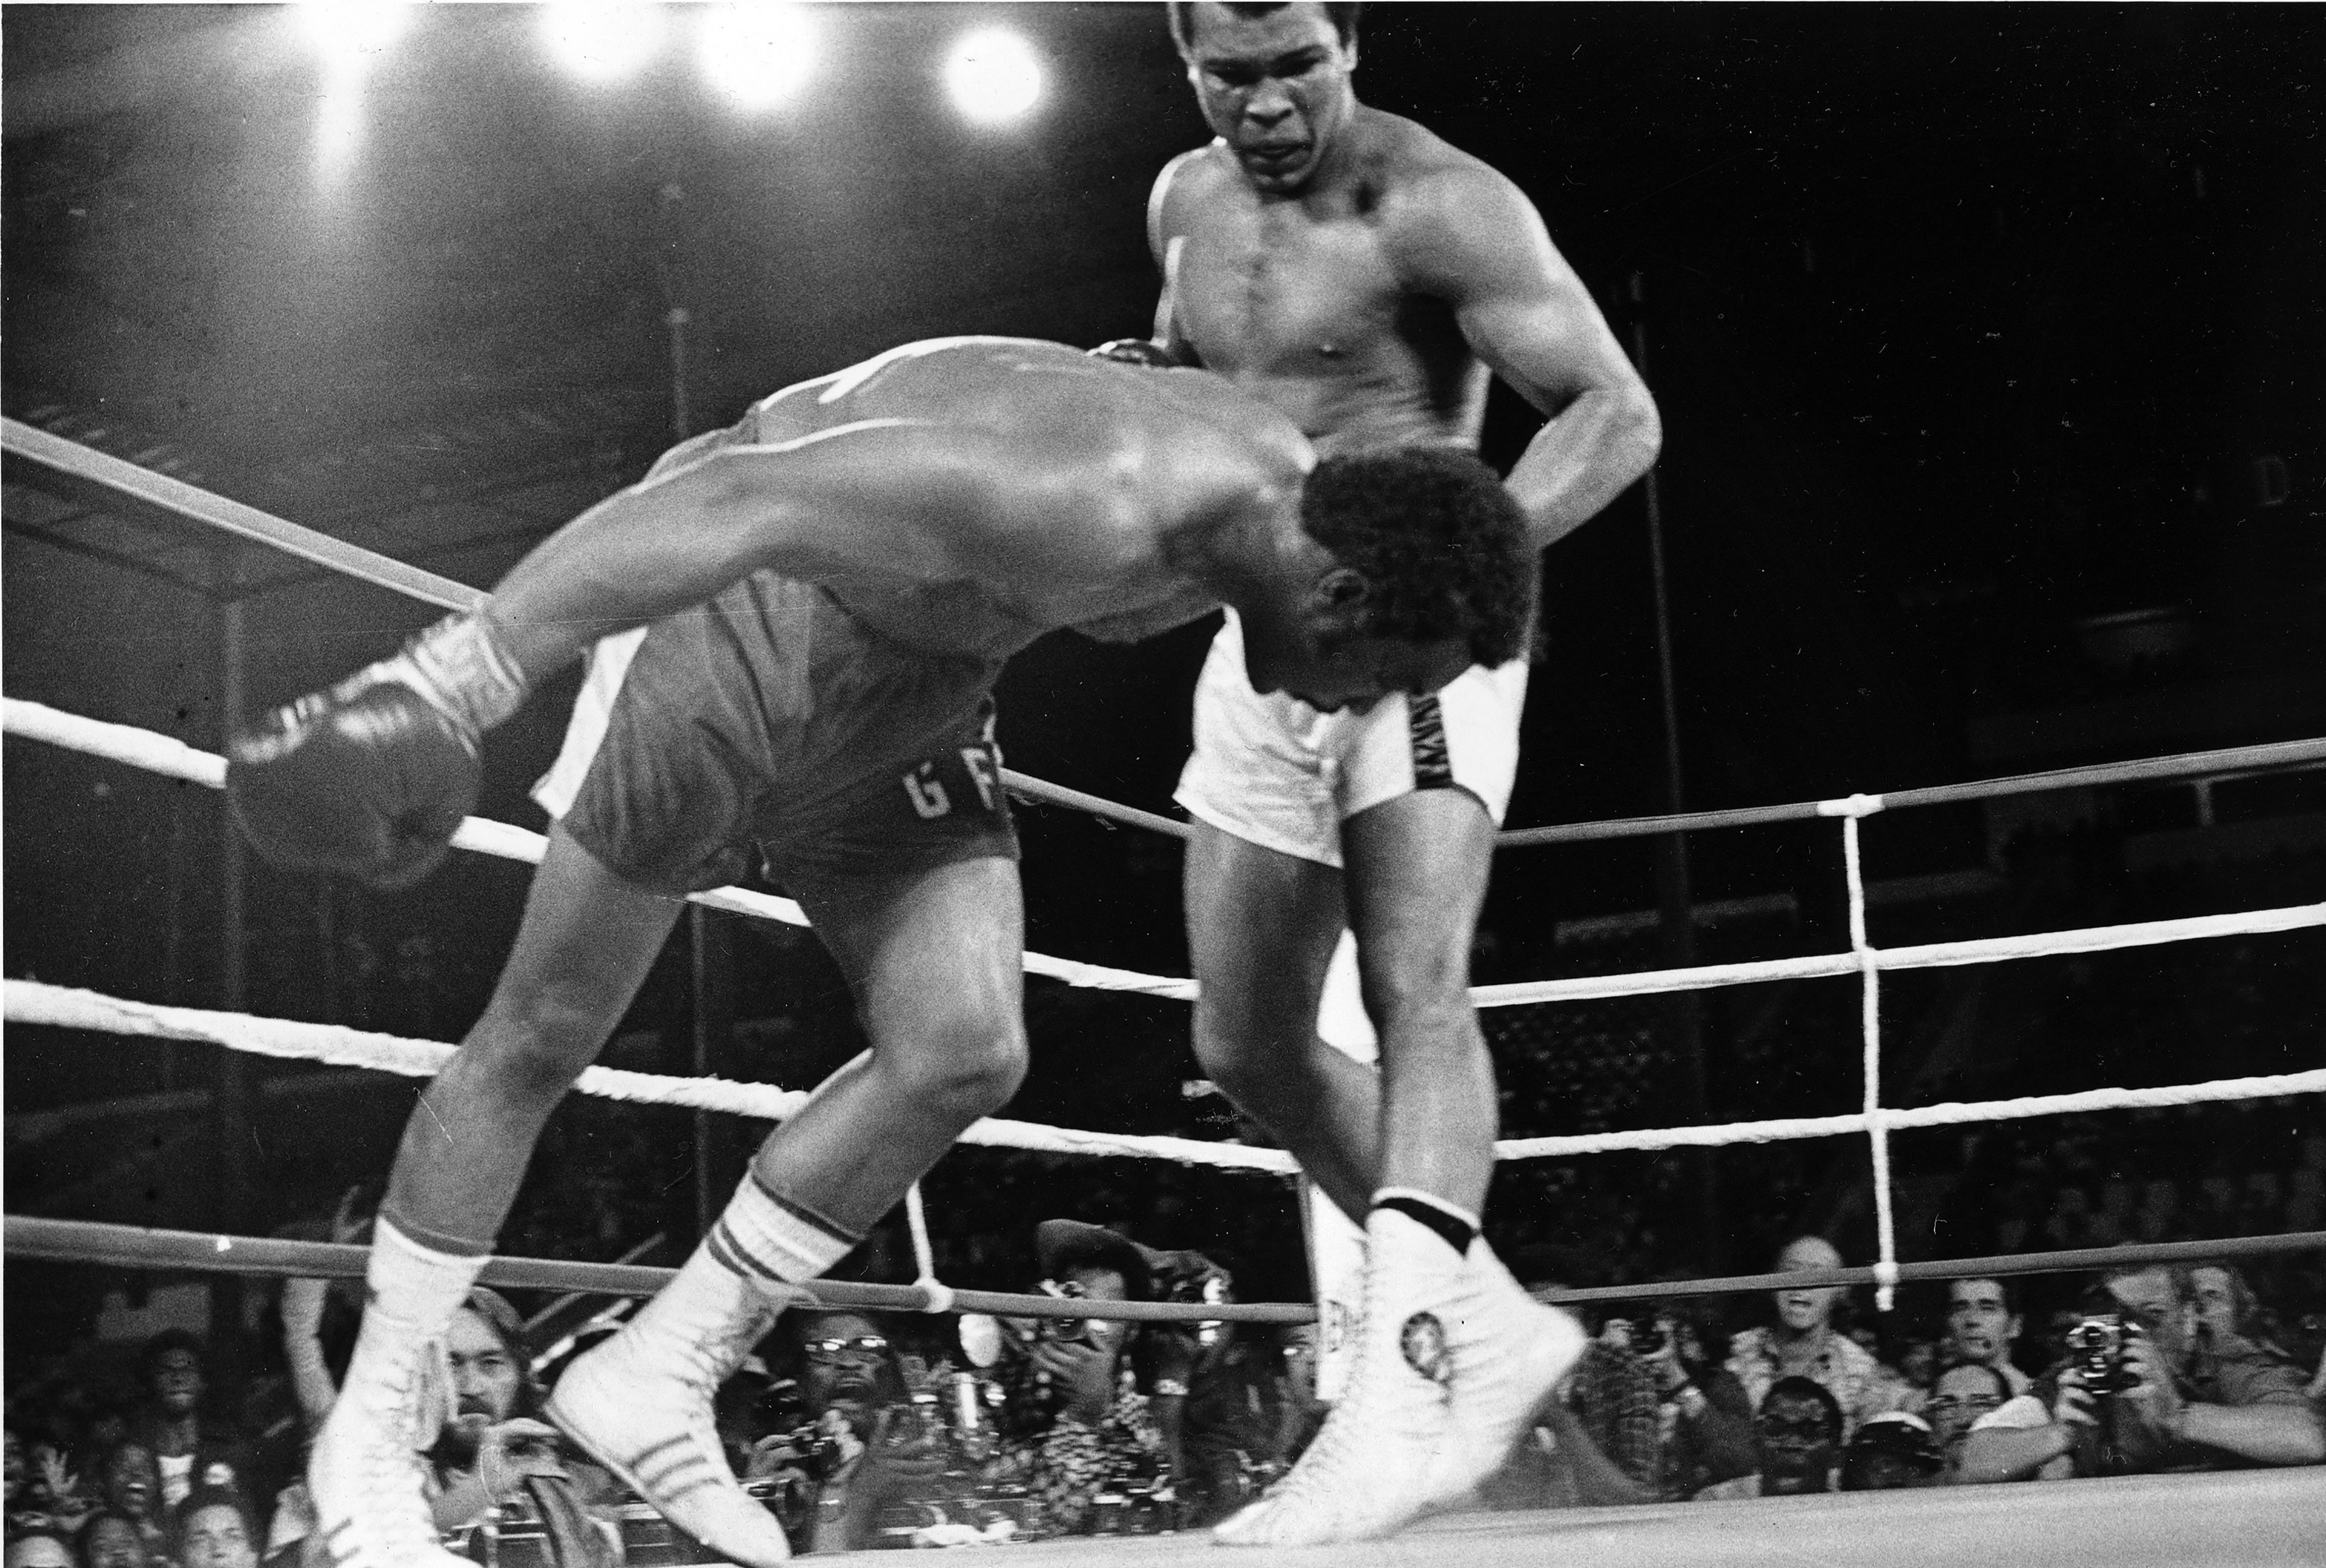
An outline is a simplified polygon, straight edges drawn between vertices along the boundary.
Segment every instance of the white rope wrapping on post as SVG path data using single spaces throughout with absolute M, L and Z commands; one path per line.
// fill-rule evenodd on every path
M 13 978 L 0 990 L 6 1021 L 135 1036 L 187 1040 L 278 1057 L 370 1068 L 407 1076 L 431 1076 L 449 1059 L 455 1047 L 340 1027 L 138 1002 Z M 2110 1088 L 2074 1093 L 1884 1110 L 1890 1128 L 1918 1128 L 2061 1115 L 2326 1093 L 2326 1068 L 2294 1073 L 2142 1089 Z M 1107 1135 L 991 1118 L 972 1126 L 961 1142 L 1063 1155 L 1155 1157 L 1188 1164 L 1289 1174 L 1297 1167 L 1283 1151 L 1158 1136 Z M 1789 1140 L 1863 1133 L 1867 1124 L 1862 1113 L 1499 1141 L 1496 1157 L 1510 1160 Z M 576 1083 L 579 1090 L 606 1098 L 780 1120 L 807 1097 L 798 1091 L 717 1079 L 685 1079 L 592 1067 Z
M 1894 1272 L 1896 1260 L 1890 1152 L 1880 1090 L 1881 1038 L 1879 1021 L 1880 971 L 1876 955 L 1868 939 L 1858 812 L 1850 811 L 1842 821 L 1845 872 L 1849 910 L 1849 936 L 1861 979 L 1860 1009 L 1862 1039 L 1863 1111 L 1869 1143 L 1877 1236 L 1876 1269 Z M 1894 1280 L 1876 1288 L 1877 1310 L 1887 1313 L 1894 1304 Z

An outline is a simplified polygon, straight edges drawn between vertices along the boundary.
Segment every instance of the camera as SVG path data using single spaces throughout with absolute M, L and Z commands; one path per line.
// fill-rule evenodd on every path
M 2070 1330 L 2066 1339 L 2074 1367 L 2079 1372 L 2083 1387 L 2096 1396 L 2107 1396 L 2136 1385 L 2140 1380 L 2126 1365 L 2126 1349 L 2129 1337 L 2140 1332 L 2137 1323 L 2128 1323 L 2117 1313 L 2088 1314 Z

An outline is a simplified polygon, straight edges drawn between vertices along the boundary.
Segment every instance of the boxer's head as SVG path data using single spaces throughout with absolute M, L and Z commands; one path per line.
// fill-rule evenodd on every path
M 1433 692 L 1474 663 L 1497 666 L 1526 653 L 1537 585 L 1537 564 L 1519 505 L 1490 469 L 1465 452 L 1415 447 L 1344 454 L 1322 459 L 1305 481 L 1299 511 L 1303 533 L 1330 553 L 1331 561 L 1306 588 L 1290 626 L 1246 625 L 1246 663 L 1255 690 L 1284 691 L 1320 709 L 1364 708 L 1391 692 Z
M 1292 194 L 1306 186 L 1357 107 L 1351 79 L 1356 63 L 1355 5 L 1215 4 L 1199 0 L 1168 6 L 1173 33 L 1208 125 L 1224 142 L 1255 187 L 1270 194 Z

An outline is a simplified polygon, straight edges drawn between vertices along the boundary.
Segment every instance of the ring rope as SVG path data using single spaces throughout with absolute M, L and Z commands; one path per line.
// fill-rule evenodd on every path
M 5 1252 L 9 1256 L 52 1261 L 271 1276 L 363 1279 L 370 1249 L 367 1246 L 151 1229 L 106 1223 L 9 1215 L 5 1220 Z M 921 1286 L 819 1280 L 794 1287 L 820 1305 L 907 1312 L 956 1310 L 1014 1316 L 1189 1323 L 1214 1321 L 1293 1324 L 1314 1321 L 1316 1309 L 1304 1304 L 1130 1302 L 964 1290 L 951 1292 L 952 1307 L 930 1307 L 928 1293 Z M 629 1296 L 652 1296 L 675 1275 L 669 1267 L 496 1257 L 486 1262 L 479 1282 L 488 1285 Z
M 9 1257 L 56 1262 L 284 1276 L 362 1278 L 369 1248 L 356 1245 L 149 1229 L 108 1223 L 7 1215 L 0 1225 L 0 1248 Z M 2326 1230 L 1898 1264 L 1893 1271 L 1901 1282 L 1929 1282 L 2235 1259 L 2326 1249 Z M 1019 1316 L 1175 1322 L 1220 1321 L 1301 1324 L 1317 1320 L 1310 1304 L 1131 1302 L 965 1291 L 955 1292 L 957 1310 Z M 1880 1285 L 1879 1268 L 1854 1266 L 1543 1291 L 1542 1299 L 1561 1303 L 1679 1298 L 1778 1289 Z M 486 1262 L 480 1282 L 497 1286 L 623 1296 L 650 1296 L 676 1272 L 657 1266 L 497 1257 Z M 924 1311 L 922 1288 L 818 1279 L 799 1289 L 820 1304 L 897 1311 Z
M 12 978 L 4 982 L 6 1021 L 136 1036 L 200 1042 L 269 1056 L 368 1068 L 409 1077 L 433 1077 L 453 1055 L 456 1046 L 331 1025 L 143 1003 Z M 962 1142 L 1061 1155 L 1156 1156 L 1186 1164 L 1291 1174 L 1296 1168 L 1290 1155 L 1280 1151 L 1181 1138 L 1109 1135 L 988 1118 L 962 1134 Z M 670 1106 L 778 1121 L 794 1113 L 809 1097 L 803 1091 L 717 1078 L 681 1078 L 594 1066 L 585 1069 L 574 1086 L 584 1093 L 631 1103 Z
M 2326 903 L 2095 928 L 1873 950 L 1884 970 L 1946 967 L 2030 957 L 2060 956 L 2219 936 L 2274 933 L 2326 923 Z M 1475 1006 L 1484 1007 L 1634 997 L 1755 982 L 1844 977 L 1859 973 L 1860 958 L 1852 952 L 1477 987 L 1469 992 Z M 0 730 L 218 788 L 223 780 L 224 760 L 152 731 L 87 719 L 22 699 L 0 697 Z M 1026 970 L 1075 986 L 1186 1000 L 1196 994 L 1192 979 L 1156 976 L 1028 953 Z M 452 840 L 457 848 L 537 863 L 546 841 L 542 835 L 508 824 L 470 817 Z M 731 886 L 691 895 L 692 901 L 730 912 L 805 924 L 795 903 Z
M 414 1076 L 431 1076 L 451 1056 L 454 1046 L 329 1025 L 139 1002 L 12 978 L 0 989 L 6 1022 L 135 1036 L 185 1040 L 289 1059 L 312 1060 Z M 1890 1128 L 1919 1128 L 2042 1117 L 2326 1093 L 2326 1068 L 2292 1073 L 2148 1088 L 2114 1089 L 1884 1110 Z M 1152 1156 L 1186 1164 L 1289 1174 L 1297 1167 L 1283 1151 L 1159 1136 L 1111 1135 L 989 1118 L 972 1126 L 962 1142 L 1061 1155 Z M 1497 1157 L 1518 1159 L 1791 1140 L 1864 1132 L 1865 1117 L 1849 1114 L 1497 1141 Z M 582 1091 L 606 1098 L 780 1120 L 806 1099 L 800 1091 L 714 1078 L 690 1079 L 591 1067 L 575 1084 Z
M 491 597 L 479 589 L 272 515 L 11 418 L 0 418 L 0 448 L 371 584 L 456 612 L 474 608 Z M 1956 803 L 2006 794 L 2111 783 L 2148 782 L 2326 762 L 2326 738 L 1899 791 L 1869 799 L 1876 809 Z M 1504 830 L 1496 837 L 1503 848 L 1643 836 L 1709 828 L 1756 825 L 1834 815 L 1837 802 L 1822 801 Z M 1044 803 L 1068 807 L 1183 839 L 1193 831 L 1186 824 L 1004 768 L 1001 781 L 1013 793 Z
M 226 759 L 191 747 L 172 738 L 135 727 L 96 720 L 22 699 L 0 697 L 0 729 L 148 771 L 222 789 Z M 1193 981 L 1157 977 L 1028 952 L 1023 956 L 1026 971 L 1084 988 L 1130 992 L 1185 999 L 1194 996 Z M 514 825 L 470 816 L 451 840 L 455 848 L 537 865 L 547 849 L 545 836 Z M 688 895 L 689 901 L 716 909 L 805 927 L 810 923 L 795 901 L 759 892 L 730 886 Z
M 2312 766 L 2326 761 L 2326 737 L 2048 771 L 1828 800 L 1619 819 L 1505 830 L 1496 838 L 1499 848 L 1519 848 L 1658 835 L 1674 832 L 1765 825 L 1843 815 L 1851 802 L 1865 802 L 1869 811 L 1969 803 L 2001 796 L 2118 784 L 2169 782 Z

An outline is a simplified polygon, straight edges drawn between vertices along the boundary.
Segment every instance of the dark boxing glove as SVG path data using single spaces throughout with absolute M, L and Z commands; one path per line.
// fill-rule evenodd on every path
M 275 712 L 230 745 L 226 786 L 232 812 L 242 831 L 267 861 L 286 869 L 340 871 L 380 889 L 408 886 L 434 868 L 478 796 L 481 736 L 522 703 L 527 684 L 480 615 L 451 617 L 417 637 L 400 654 Z

